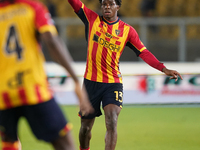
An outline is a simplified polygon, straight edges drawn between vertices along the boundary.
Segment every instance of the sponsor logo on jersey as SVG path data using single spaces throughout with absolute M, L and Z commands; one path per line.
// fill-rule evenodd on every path
M 119 51 L 121 47 L 118 45 L 112 43 L 104 39 L 99 37 L 98 35 L 94 34 L 93 41 L 94 41 L 107 48 L 114 52 L 119 52 Z

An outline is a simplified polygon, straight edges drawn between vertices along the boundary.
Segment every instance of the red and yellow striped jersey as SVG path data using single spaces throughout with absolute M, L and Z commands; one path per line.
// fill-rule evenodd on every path
M 86 35 L 86 39 L 88 43 L 87 62 L 86 70 L 84 76 L 86 79 L 98 82 L 111 83 L 122 83 L 122 79 L 121 74 L 119 70 L 119 59 L 126 45 L 133 49 L 138 56 L 142 51 L 146 49 L 146 48 L 140 40 L 138 35 L 134 28 L 124 22 L 118 18 L 116 21 L 112 22 L 107 21 L 104 17 L 100 16 L 96 13 L 86 7 L 81 1 L 77 0 L 68 0 L 74 9 L 77 14 L 84 23 L 86 28 L 85 27 Z
M 96 13 L 89 9 L 79 0 L 67 0 L 73 8 L 76 13 L 85 25 L 86 39 L 88 44 L 87 61 L 85 74 L 84 76 L 86 79 L 98 82 L 111 83 L 122 83 L 122 79 L 121 74 L 119 70 L 119 59 L 123 51 L 125 46 L 130 47 L 136 54 L 138 56 L 144 60 L 148 64 L 156 69 L 161 71 L 165 67 L 163 63 L 159 62 L 155 56 L 149 51 L 146 48 L 140 40 L 138 35 L 134 28 L 124 22 L 118 18 L 118 19 L 112 22 L 107 21 L 104 17 L 100 16 Z
M 50 16 L 45 6 L 40 3 L 36 1 L 24 0 L 15 0 L 15 3 L 10 4 L 7 2 L 1 2 L 0 5 L 0 65 L 0 110 L 7 109 L 19 106 L 26 105 L 32 105 L 50 100 L 52 96 L 50 89 L 49 91 L 47 79 L 44 68 L 44 58 L 42 53 L 41 48 L 36 37 L 36 32 L 43 33 L 48 31 L 54 34 L 57 34 L 56 28 L 53 24 Z

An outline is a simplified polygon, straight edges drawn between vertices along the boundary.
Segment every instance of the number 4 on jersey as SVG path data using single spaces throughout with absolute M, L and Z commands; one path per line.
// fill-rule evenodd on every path
M 6 50 L 6 53 L 10 55 L 14 53 L 17 55 L 17 59 L 20 60 L 22 56 L 21 57 L 22 49 L 22 48 L 19 44 L 18 38 L 15 27 L 13 26 L 12 25 L 9 29 L 9 33 L 7 38 L 5 50 Z

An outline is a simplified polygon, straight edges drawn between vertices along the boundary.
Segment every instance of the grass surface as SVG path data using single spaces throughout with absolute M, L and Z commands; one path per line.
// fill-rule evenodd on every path
M 120 114 L 118 122 L 118 140 L 116 150 L 200 150 L 200 108 L 196 107 L 150 107 L 136 107 L 124 106 Z M 52 150 L 51 145 L 45 143 L 37 140 L 33 135 L 28 126 L 25 119 L 21 119 L 19 126 L 19 134 L 22 144 L 23 150 Z M 104 117 L 103 115 L 96 119 L 92 132 L 91 150 L 103 150 L 104 148 L 105 124 Z M 78 148 L 78 133 L 80 125 L 80 119 L 77 115 L 78 109 L 76 106 L 62 106 L 63 111 L 67 114 L 68 119 L 73 123 L 73 134 L 77 148 Z

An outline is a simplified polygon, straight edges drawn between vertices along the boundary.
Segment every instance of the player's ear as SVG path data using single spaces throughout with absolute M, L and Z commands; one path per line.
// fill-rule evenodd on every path
M 120 7 L 121 6 L 117 5 L 117 11 L 119 11 Z

